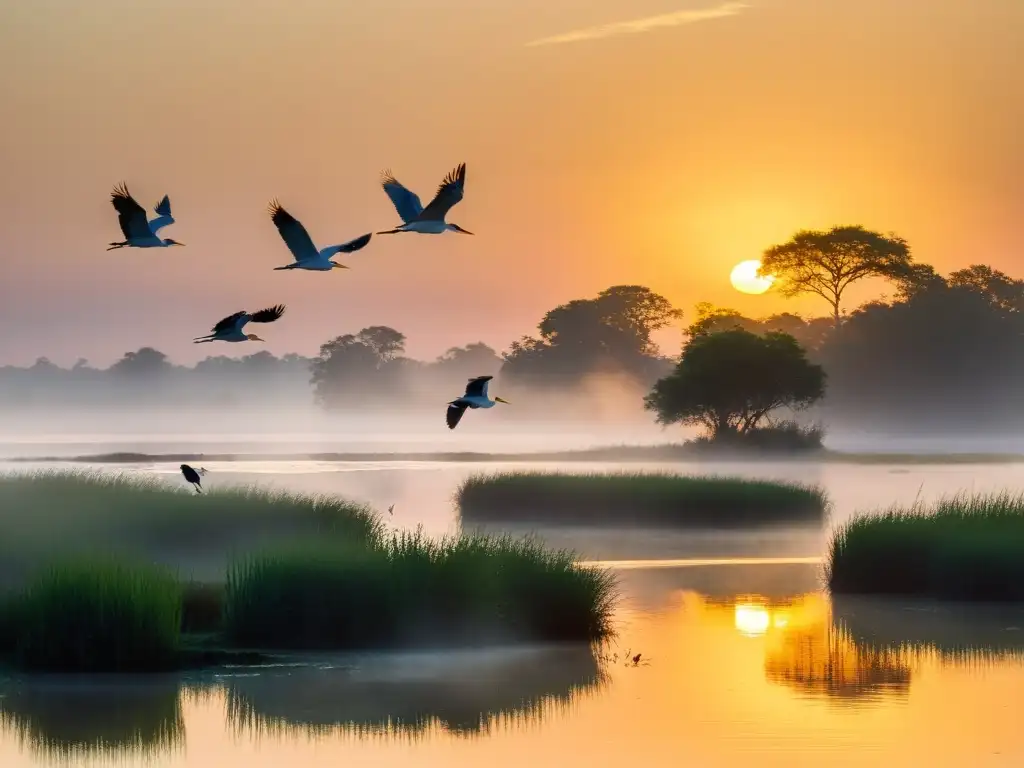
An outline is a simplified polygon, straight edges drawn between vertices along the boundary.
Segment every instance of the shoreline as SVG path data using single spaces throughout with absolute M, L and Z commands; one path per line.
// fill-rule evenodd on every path
M 1024 463 L 1024 453 L 947 453 L 849 452 L 829 450 L 804 454 L 757 454 L 696 451 L 679 445 L 655 446 L 616 446 L 560 451 L 515 452 L 311 452 L 271 453 L 162 453 L 112 452 L 66 456 L 1 457 L 0 462 L 15 464 L 106 464 L 305 461 L 348 463 L 373 462 L 495 463 L 608 462 L 720 463 L 867 464 L 932 464 L 991 464 Z

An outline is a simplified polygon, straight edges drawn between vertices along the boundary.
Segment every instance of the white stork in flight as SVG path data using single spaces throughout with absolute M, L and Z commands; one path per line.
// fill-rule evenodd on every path
M 382 185 L 404 223 L 398 227 L 376 234 L 389 234 L 403 232 L 415 232 L 427 234 L 438 234 L 448 231 L 452 231 L 469 235 L 474 234 L 453 223 L 446 223 L 445 218 L 450 209 L 462 200 L 465 186 L 466 166 L 462 163 L 446 176 L 441 183 L 433 200 L 424 209 L 419 197 L 396 180 L 389 170 L 382 174 Z
M 111 202 L 118 214 L 118 222 L 125 238 L 124 242 L 111 242 L 106 250 L 128 247 L 138 247 L 142 248 L 180 246 L 185 245 L 170 238 L 162 239 L 157 235 L 159 230 L 175 222 L 171 212 L 169 197 L 167 195 L 153 208 L 158 217 L 148 221 L 146 211 L 128 192 L 126 185 L 123 183 L 112 191 Z
M 304 226 L 290 214 L 275 200 L 269 205 L 269 213 L 282 238 L 296 261 L 287 265 L 273 268 L 278 270 L 303 269 L 317 271 L 327 271 L 349 267 L 330 259 L 339 253 L 350 253 L 360 250 L 369 243 L 373 233 L 368 233 L 346 243 L 328 246 L 318 250 Z
M 450 402 L 447 409 L 446 420 L 449 429 L 455 429 L 467 409 L 490 408 L 497 403 L 510 404 L 505 400 L 499 397 L 492 399 L 488 398 L 488 386 L 493 377 L 489 375 L 469 379 L 463 396 Z
M 285 310 L 285 305 L 278 305 L 251 313 L 241 311 L 237 312 L 221 320 L 212 328 L 212 332 L 206 336 L 194 339 L 194 343 L 200 343 L 218 341 L 234 342 L 255 341 L 266 341 L 255 334 L 245 334 L 242 330 L 246 324 L 250 322 L 265 323 L 274 322 L 282 316 Z

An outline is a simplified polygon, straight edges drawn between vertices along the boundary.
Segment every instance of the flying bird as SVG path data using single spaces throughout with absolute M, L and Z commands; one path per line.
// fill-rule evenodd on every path
M 128 247 L 139 247 L 144 248 L 178 246 L 185 245 L 170 238 L 162 239 L 157 235 L 159 230 L 175 222 L 171 212 L 169 197 L 167 195 L 153 208 L 158 217 L 148 221 L 146 211 L 128 192 L 126 185 L 123 183 L 111 193 L 111 202 L 118 214 L 118 222 L 125 238 L 124 242 L 111 242 L 106 250 Z
M 463 162 L 446 176 L 441 183 L 433 200 L 424 209 L 419 197 L 396 180 L 389 170 L 382 174 L 382 185 L 404 223 L 398 227 L 376 234 L 389 234 L 401 232 L 415 232 L 427 234 L 440 234 L 448 230 L 469 235 L 474 234 L 453 223 L 446 223 L 445 218 L 450 209 L 462 200 L 465 186 L 466 166 Z
M 193 485 L 197 493 L 201 493 L 201 481 L 200 474 L 192 467 L 186 464 L 180 464 L 180 470 L 185 480 Z
M 328 246 L 318 250 L 304 226 L 290 214 L 275 200 L 269 205 L 269 213 L 282 238 L 296 261 L 287 265 L 273 268 L 277 270 L 301 269 L 319 271 L 329 271 L 336 268 L 349 268 L 330 259 L 340 253 L 350 253 L 360 250 L 368 244 L 373 233 L 368 233 L 342 244 Z
M 455 429 L 467 409 L 490 408 L 497 403 L 510 404 L 505 400 L 497 396 L 493 400 L 488 397 L 488 385 L 493 376 L 488 375 L 474 378 L 469 380 L 463 396 L 450 402 L 447 409 L 446 420 L 449 429 Z
M 250 322 L 265 323 L 274 322 L 282 316 L 285 310 L 285 305 L 277 305 L 251 313 L 242 311 L 237 312 L 219 321 L 208 335 L 194 339 L 194 343 L 200 343 L 218 341 L 234 342 L 255 341 L 266 341 L 253 333 L 247 334 L 241 330 Z

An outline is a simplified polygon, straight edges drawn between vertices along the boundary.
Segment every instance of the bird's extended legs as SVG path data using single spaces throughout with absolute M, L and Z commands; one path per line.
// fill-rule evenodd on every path
M 195 489 L 197 493 L 197 494 L 201 494 L 201 488 L 197 485 L 195 485 Z
M 110 250 L 122 248 L 128 245 L 127 241 L 118 243 L 114 242 L 108 243 L 109 247 L 105 250 L 109 251 Z

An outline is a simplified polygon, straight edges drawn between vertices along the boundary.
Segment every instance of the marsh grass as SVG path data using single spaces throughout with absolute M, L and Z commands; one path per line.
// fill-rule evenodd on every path
M 39 562 L 82 553 L 111 552 L 143 557 L 208 578 L 221 576 L 231 554 L 295 536 L 315 536 L 345 541 L 372 542 L 381 536 L 385 527 L 377 514 L 368 507 L 331 497 L 272 492 L 253 488 L 210 490 L 199 495 L 186 488 L 174 488 L 156 478 L 88 471 L 44 472 L 0 475 L 0 580 L 17 585 Z
M 880 513 L 857 515 L 839 528 L 830 540 L 825 572 L 829 587 L 833 593 L 916 596 L 966 601 L 1024 601 L 1024 495 L 1004 492 L 987 495 L 960 494 L 942 499 L 932 505 L 916 502 L 908 507 L 894 506 Z
M 375 548 L 356 549 L 312 543 L 239 559 L 229 569 L 225 599 L 225 637 L 235 647 L 305 649 L 341 649 L 480 644 L 510 641 L 554 641 L 591 640 L 609 635 L 615 583 L 608 572 L 579 564 L 572 552 L 544 550 L 534 539 L 514 540 L 509 537 L 462 536 L 433 541 L 418 533 L 396 533 Z
M 155 566 L 128 564 L 101 559 L 68 561 L 43 570 L 8 607 L 16 622 L 14 633 L 14 659 L 22 668 L 55 672 L 146 672 L 172 668 L 177 660 L 181 623 L 181 587 L 173 574 Z
M 666 473 L 582 473 L 511 472 L 469 476 L 458 489 L 456 497 L 462 520 L 469 523 L 492 523 L 497 522 L 572 525 L 671 527 L 684 526 L 707 527 L 731 527 L 786 522 L 821 523 L 827 514 L 828 502 L 825 493 L 818 487 L 769 481 L 717 476 L 689 476 Z

